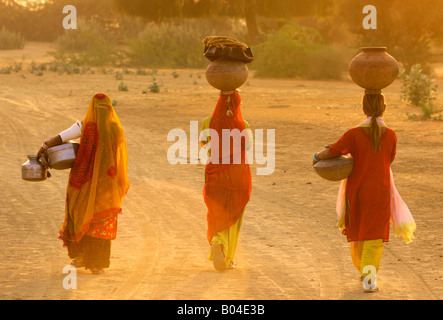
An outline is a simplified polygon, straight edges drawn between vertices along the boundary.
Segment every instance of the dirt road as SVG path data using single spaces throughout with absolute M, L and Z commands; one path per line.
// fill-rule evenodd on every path
M 400 101 L 400 82 L 384 90 L 388 105 L 385 121 L 398 135 L 397 157 L 393 169 L 397 188 L 417 221 L 416 240 L 408 246 L 391 232 L 391 241 L 385 245 L 378 280 L 380 291 L 375 294 L 364 294 L 351 260 L 349 245 L 336 227 L 335 201 L 339 184 L 322 180 L 312 169 L 311 155 L 328 143 L 335 142 L 344 131 L 364 121 L 360 105 L 362 90 L 350 81 L 311 81 L 258 79 L 251 77 L 241 89 L 243 115 L 254 129 L 275 130 L 275 171 L 270 175 L 256 175 L 256 169 L 265 165 L 252 164 L 253 184 L 252 196 L 245 213 L 237 254 L 238 268 L 222 273 L 216 272 L 208 258 L 209 248 L 206 238 L 206 208 L 202 197 L 204 165 L 200 164 L 169 164 L 166 154 L 173 142 L 166 141 L 170 129 L 179 128 L 189 133 L 190 121 L 201 121 L 212 112 L 219 94 L 206 83 L 203 70 L 177 70 L 179 78 L 172 77 L 172 70 L 159 70 L 156 76 L 161 93 L 142 93 L 153 81 L 151 76 L 125 75 L 122 80 L 115 79 L 115 72 L 72 75 L 44 72 L 43 77 L 32 74 L 25 68 L 20 72 L 0 76 L 0 186 L 0 299 L 7 299 L 356 299 L 441 299 L 443 295 L 443 240 L 442 197 L 443 121 L 410 121 L 405 112 L 420 112 Z M 26 161 L 26 155 L 36 153 L 42 141 L 69 127 L 77 119 L 83 119 L 92 95 L 103 91 L 117 101 L 116 110 L 124 127 L 128 146 L 130 191 L 124 201 L 117 239 L 112 243 L 111 266 L 101 277 L 79 269 L 76 290 L 63 289 L 63 268 L 71 262 L 57 235 L 64 218 L 64 204 L 68 171 L 52 171 L 52 179 L 33 184 L 21 179 L 21 164 Z M 33 44 L 22 52 L 0 52 L 0 66 L 17 61 L 48 60 L 43 54 L 33 56 L 28 51 L 46 53 L 42 44 Z M 121 81 L 128 85 L 129 91 L 124 92 L 117 89 Z

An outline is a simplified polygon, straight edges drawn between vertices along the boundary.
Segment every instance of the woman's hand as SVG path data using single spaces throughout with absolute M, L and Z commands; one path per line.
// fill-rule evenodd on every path
M 319 153 L 315 153 L 313 157 L 313 165 L 315 165 L 318 161 L 316 160 L 321 160 L 317 158 L 317 154 Z
M 47 144 L 48 140 L 47 140 L 45 141 L 44 141 L 42 145 L 38 151 L 37 153 L 37 157 L 41 157 L 39 156 L 46 153 L 46 152 L 49 147 Z
M 52 147 L 62 144 L 62 141 L 59 135 L 56 136 L 51 138 L 52 139 L 45 140 L 40 148 L 37 153 L 37 159 L 39 159 L 43 157 L 47 165 L 48 160 L 47 151 L 47 150 Z M 42 165 L 46 166 L 43 162 Z
M 313 165 L 315 165 L 318 161 L 322 160 L 326 160 L 332 158 L 332 157 L 329 152 L 329 148 L 331 144 L 327 145 L 325 145 L 325 149 L 320 152 L 314 154 L 313 159 Z

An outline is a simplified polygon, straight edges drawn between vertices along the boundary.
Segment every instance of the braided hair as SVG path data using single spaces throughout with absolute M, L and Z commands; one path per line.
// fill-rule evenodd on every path
M 369 94 L 365 93 L 362 100 L 363 110 L 368 117 L 372 117 L 370 125 L 370 131 L 369 133 L 371 141 L 372 146 L 374 151 L 377 151 L 381 149 L 380 141 L 381 135 L 381 129 L 377 122 L 377 117 L 382 117 L 386 107 L 385 100 L 383 94 Z

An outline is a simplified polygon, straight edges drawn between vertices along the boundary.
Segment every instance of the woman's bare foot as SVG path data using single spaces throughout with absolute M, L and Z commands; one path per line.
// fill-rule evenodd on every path
M 212 248 L 213 260 L 213 264 L 216 270 L 220 271 L 224 271 L 226 269 L 226 265 L 225 258 L 223 253 L 222 246 L 221 244 L 217 244 L 213 243 L 211 247 Z
M 77 268 L 85 267 L 84 262 L 83 258 L 80 258 L 78 257 L 74 259 L 71 263 L 71 265 Z
M 91 269 L 92 274 L 98 275 L 103 274 L 106 272 L 102 269 Z

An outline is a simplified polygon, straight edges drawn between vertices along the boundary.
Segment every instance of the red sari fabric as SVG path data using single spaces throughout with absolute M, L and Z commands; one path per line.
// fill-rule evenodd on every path
M 347 236 L 348 241 L 357 241 L 381 239 L 385 242 L 389 241 L 390 203 L 390 164 L 394 160 L 396 153 L 396 144 L 397 140 L 395 132 L 389 128 L 382 134 L 380 142 L 381 146 L 381 150 L 377 151 L 373 151 L 369 135 L 362 126 L 348 130 L 335 144 L 330 145 L 329 151 L 332 156 L 344 155 L 350 153 L 355 161 L 353 171 L 347 180 L 346 191 L 346 204 L 345 229 L 342 233 Z
M 241 148 L 235 148 L 232 137 L 228 140 L 223 141 L 223 135 L 222 130 L 227 129 L 246 133 L 246 127 L 240 110 L 241 98 L 236 90 L 234 93 L 220 96 L 210 122 L 211 151 L 211 155 L 205 169 L 205 184 L 203 192 L 204 200 L 208 209 L 207 216 L 208 226 L 207 237 L 209 242 L 212 243 L 212 238 L 215 233 L 225 230 L 234 224 L 240 217 L 250 197 L 252 185 L 250 167 L 247 160 L 246 154 L 247 136 L 241 140 Z M 223 153 L 223 144 L 230 143 L 229 152 Z M 231 112 L 231 118 L 227 114 L 229 109 Z M 218 150 L 215 141 L 219 141 Z

